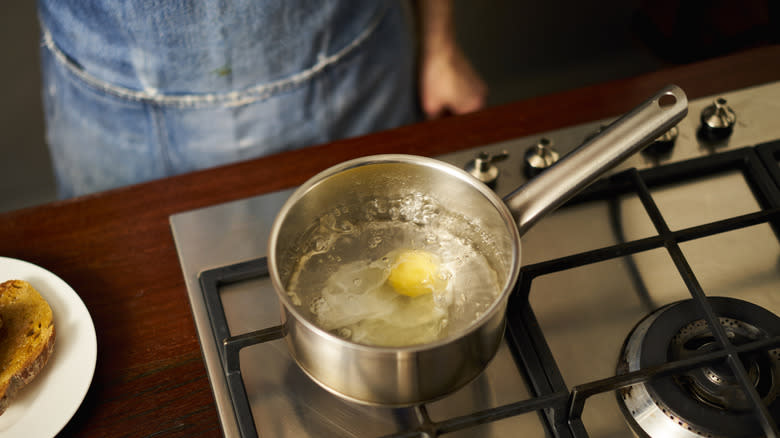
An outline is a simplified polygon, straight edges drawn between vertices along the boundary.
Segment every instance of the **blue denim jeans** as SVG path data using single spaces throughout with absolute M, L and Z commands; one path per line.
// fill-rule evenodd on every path
M 396 1 L 356 2 L 336 0 L 236 1 L 231 2 L 171 0 L 160 2 L 133 0 L 38 0 L 42 30 L 43 95 L 48 140 L 60 197 L 71 197 L 403 125 L 418 120 L 413 33 L 404 4 Z

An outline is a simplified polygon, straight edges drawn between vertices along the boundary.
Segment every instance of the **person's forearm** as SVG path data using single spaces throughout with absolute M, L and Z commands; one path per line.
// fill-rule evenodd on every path
M 416 4 L 419 20 L 420 42 L 420 48 L 423 53 L 433 51 L 452 50 L 455 44 L 455 34 L 453 21 L 452 0 L 417 0 Z
M 483 107 L 487 90 L 486 86 L 459 47 L 456 40 L 452 0 L 417 0 L 416 4 L 419 24 L 420 64 L 419 83 L 421 108 L 429 118 L 439 117 L 448 113 L 461 114 L 477 110 Z

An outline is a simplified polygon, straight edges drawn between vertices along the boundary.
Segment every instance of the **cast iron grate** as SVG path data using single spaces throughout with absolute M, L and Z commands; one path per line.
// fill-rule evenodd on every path
M 778 418 L 772 418 L 757 392 L 748 382 L 745 370 L 737 356 L 750 352 L 780 348 L 780 336 L 735 346 L 729 341 L 680 247 L 680 243 L 767 222 L 780 239 L 780 141 L 640 171 L 631 169 L 599 181 L 569 204 L 599 200 L 614 201 L 620 195 L 633 193 L 638 196 L 656 228 L 657 235 L 525 266 L 521 270 L 517 287 L 508 301 L 506 338 L 518 368 L 534 394 L 532 398 L 440 421 L 431 421 L 425 405 L 414 407 L 419 426 L 384 438 L 431 438 L 521 414 L 537 412 L 549 433 L 560 438 L 589 436 L 580 416 L 589 397 L 653 379 L 670 376 L 719 361 L 727 361 L 752 402 L 754 415 L 768 437 L 779 437 Z M 710 353 L 571 387 L 566 385 L 528 300 L 533 280 L 540 276 L 611 259 L 628 256 L 657 248 L 665 248 L 699 309 L 704 315 L 716 338 L 724 348 Z M 229 284 L 267 276 L 268 270 L 265 257 L 205 271 L 200 276 L 200 282 L 239 428 L 242 437 L 258 437 L 240 370 L 238 353 L 243 347 L 282 338 L 285 330 L 281 325 L 235 336 L 230 335 L 220 295 L 220 288 Z M 670 230 L 651 196 L 650 188 L 686 181 L 734 170 L 741 172 L 761 207 L 760 211 L 674 231 Z M 642 287 L 637 287 L 642 301 L 650 308 L 655 307 Z

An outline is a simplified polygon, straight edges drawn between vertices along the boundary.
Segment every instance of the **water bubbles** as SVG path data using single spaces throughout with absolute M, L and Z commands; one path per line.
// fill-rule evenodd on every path
M 345 339 L 349 339 L 353 336 L 353 332 L 350 328 L 342 327 L 338 329 L 337 328 L 336 333 L 337 335 Z
M 388 212 L 391 220 L 396 221 L 401 217 L 401 211 L 398 207 L 394 206 L 389 208 Z
M 407 222 L 422 225 L 430 224 L 436 221 L 441 211 L 441 209 L 434 199 L 426 194 L 420 192 L 408 193 L 404 197 L 390 199 L 384 198 L 375 198 L 362 204 L 363 216 L 369 220 L 389 220 L 395 222 Z
M 425 199 L 420 206 L 414 218 L 414 222 L 420 225 L 426 225 L 430 224 L 434 222 L 438 215 L 438 210 L 436 206 L 429 201 L 431 200 Z
M 328 241 L 320 238 L 318 238 L 314 240 L 313 245 L 314 252 L 318 253 L 322 253 L 326 251 L 329 248 Z
M 427 214 L 423 214 L 418 216 L 416 220 L 414 222 L 418 225 L 427 225 L 433 222 L 433 221 L 435 217 L 432 215 Z
M 318 219 L 319 227 L 324 232 L 329 229 L 332 229 L 334 223 L 336 219 L 333 213 L 328 213 L 323 215 Z
M 428 195 L 421 193 L 411 193 L 403 197 L 366 199 L 347 206 L 335 206 L 316 219 L 295 245 L 300 251 L 294 260 L 288 286 L 291 301 L 297 306 L 308 302 L 312 322 L 323 329 L 354 342 L 385 345 L 406 345 L 429 342 L 458 332 L 473 324 L 499 296 L 501 287 L 498 276 L 488 260 L 495 259 L 496 246 L 482 241 L 490 241 L 490 234 L 481 229 L 474 219 L 449 212 Z M 394 254 L 400 250 L 422 250 L 436 254 L 441 263 L 437 278 L 447 285 L 445 289 L 427 295 L 421 302 L 397 293 L 386 282 L 396 260 Z
M 335 230 L 344 233 L 350 233 L 354 232 L 356 228 L 354 224 L 348 220 L 343 220 L 336 224 Z
M 370 204 L 371 207 L 379 214 L 383 214 L 387 213 L 388 209 L 387 201 L 383 199 L 374 199 Z
M 376 234 L 369 238 L 368 243 L 368 248 L 373 249 L 379 246 L 383 241 L 383 239 L 381 235 Z
M 310 312 L 315 315 L 320 313 L 329 311 L 329 304 L 322 297 L 318 297 L 313 300 L 312 301 L 309 308 Z

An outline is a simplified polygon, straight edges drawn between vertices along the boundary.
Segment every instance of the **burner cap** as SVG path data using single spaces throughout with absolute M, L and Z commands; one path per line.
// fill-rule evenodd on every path
M 712 407 L 734 411 L 748 411 L 753 407 L 729 365 L 721 362 L 695 369 L 677 378 L 677 384 L 688 388 L 689 392 L 700 401 Z M 698 320 L 687 325 L 673 338 L 669 352 L 670 360 L 684 359 L 719 349 L 714 336 L 704 320 Z M 773 401 L 780 386 L 773 384 L 774 368 L 774 360 L 764 352 L 753 352 L 742 356 L 741 360 L 751 384 L 756 388 L 763 399 Z M 759 329 L 743 321 L 721 317 L 719 320 L 732 344 L 739 345 L 764 338 L 765 334 Z
M 754 407 L 726 360 L 699 367 L 677 376 L 652 379 L 618 391 L 618 402 L 634 432 L 643 437 L 755 437 L 763 434 L 754 412 Z M 685 300 L 662 307 L 646 317 L 632 330 L 621 351 L 618 373 L 630 372 L 719 350 L 720 346 L 693 300 Z M 765 338 L 780 336 L 780 318 L 765 309 L 747 302 L 731 298 L 709 298 L 708 301 L 717 315 L 731 344 L 737 346 Z M 780 418 L 780 349 L 768 351 L 752 351 L 739 356 L 749 380 L 776 421 Z

